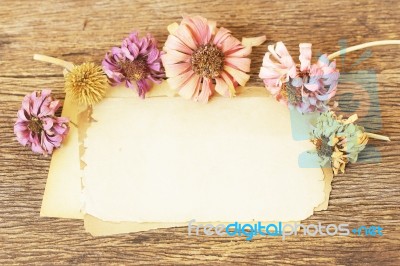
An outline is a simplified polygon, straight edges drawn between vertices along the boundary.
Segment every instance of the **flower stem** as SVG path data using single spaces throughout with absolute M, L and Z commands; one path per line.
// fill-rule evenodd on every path
M 370 138 L 381 140 L 388 141 L 390 141 L 390 138 L 389 137 L 377 134 L 371 133 L 366 132 L 366 135 Z
M 52 57 L 39 54 L 34 54 L 33 59 L 36 60 L 53 64 L 58 65 L 63 67 L 69 71 L 71 71 L 74 66 L 74 64 L 63 60 Z
M 331 60 L 341 55 L 343 55 L 350 52 L 362 49 L 369 47 L 385 45 L 400 45 L 400 40 L 380 40 L 382 41 L 377 41 L 369 42 L 362 44 L 353 46 L 340 50 L 329 55 L 328 54 L 328 59 Z

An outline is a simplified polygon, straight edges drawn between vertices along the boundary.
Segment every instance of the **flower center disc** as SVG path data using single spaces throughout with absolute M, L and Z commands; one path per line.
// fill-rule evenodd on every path
M 333 152 L 333 148 L 332 147 L 328 145 L 329 139 L 325 137 L 321 137 L 323 138 L 316 140 L 316 146 L 317 152 L 320 157 L 331 157 Z
M 291 81 L 287 81 L 289 82 L 284 83 L 282 89 L 282 95 L 287 99 L 289 103 L 293 104 L 297 104 L 301 102 L 302 100 L 302 96 L 300 90 L 299 90 L 295 87 L 291 85 Z
M 126 60 L 125 62 L 121 62 L 121 66 L 125 75 L 128 79 L 137 81 L 146 78 L 149 72 L 147 64 L 147 61 L 145 57 L 139 57 L 134 60 L 135 61 Z
M 212 44 L 201 45 L 192 55 L 191 60 L 192 67 L 194 72 L 199 75 L 205 77 L 210 78 L 214 78 L 218 77 L 224 66 L 224 54 L 219 48 Z
M 42 122 L 37 118 L 35 117 L 31 117 L 33 118 L 29 121 L 28 125 L 28 129 L 38 134 L 39 133 L 43 130 Z

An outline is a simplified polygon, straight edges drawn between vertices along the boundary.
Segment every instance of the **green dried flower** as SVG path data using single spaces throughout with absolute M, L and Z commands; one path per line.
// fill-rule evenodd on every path
M 358 118 L 356 114 L 353 115 L 347 119 L 343 119 L 341 115 L 337 116 L 333 111 L 328 111 L 321 114 L 317 120 L 317 122 L 311 134 L 311 140 L 316 146 L 316 152 L 320 158 L 320 166 L 326 166 L 329 162 L 335 174 L 340 172 L 344 173 L 344 170 L 347 163 L 354 163 L 358 160 L 358 155 L 365 147 L 368 141 L 368 135 L 362 126 L 355 125 L 354 122 Z

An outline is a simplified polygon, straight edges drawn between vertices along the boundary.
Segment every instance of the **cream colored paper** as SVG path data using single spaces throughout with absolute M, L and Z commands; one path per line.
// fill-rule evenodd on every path
M 55 150 L 52 156 L 48 177 L 42 203 L 40 215 L 47 217 L 56 217 L 82 219 L 83 215 L 80 210 L 81 208 L 81 182 L 78 137 L 78 130 L 76 126 L 78 119 L 78 115 L 84 108 L 71 101 L 73 100 L 67 94 L 63 107 L 62 116 L 69 118 L 72 123 L 70 123 L 70 130 L 60 149 Z
M 84 225 L 87 232 L 94 236 L 104 236 L 118 234 L 129 233 L 152 230 L 154 229 L 175 227 L 184 226 L 188 226 L 188 223 L 146 223 L 124 222 L 108 222 L 97 218 L 90 215 L 84 215 Z M 332 169 L 328 168 L 324 168 L 323 171 L 324 175 L 325 187 L 324 186 L 325 199 L 318 207 L 314 208 L 314 211 L 320 211 L 328 209 L 329 197 L 331 190 L 331 183 L 333 176 Z M 215 225 L 221 222 L 204 222 L 203 224 L 209 223 Z
M 142 231 L 152 229 L 187 225 L 187 223 L 146 223 L 124 222 L 107 222 L 88 215 L 83 215 L 80 211 L 80 197 L 81 189 L 79 167 L 78 138 L 76 134 L 76 128 L 71 127 L 71 132 L 66 140 L 63 144 L 63 148 L 56 151 L 53 155 L 41 211 L 42 216 L 69 218 L 84 218 L 86 230 L 93 235 L 106 235 Z M 68 95 L 64 104 L 63 116 L 70 117 L 73 122 L 78 117 L 76 113 L 83 110 L 83 108 L 70 101 Z M 315 211 L 327 208 L 332 177 L 332 173 L 330 169 L 324 169 L 325 179 L 325 201 L 318 206 Z M 125 97 L 136 98 L 135 93 L 122 87 L 109 90 L 107 97 L 111 98 Z M 152 90 L 150 97 L 155 97 L 165 95 L 173 95 L 167 86 L 163 83 Z M 238 93 L 239 97 L 265 96 L 265 92 L 258 89 L 260 88 L 241 88 L 240 91 L 246 90 L 248 93 Z
M 94 108 L 92 116 L 95 121 L 87 131 L 86 148 L 84 159 L 87 165 L 84 171 L 84 196 L 86 213 L 106 221 L 182 223 L 194 219 L 198 221 L 248 221 L 252 220 L 269 221 L 297 221 L 309 217 L 325 200 L 325 183 L 321 169 L 302 169 L 297 166 L 297 158 L 300 153 L 313 147 L 309 141 L 299 142 L 291 138 L 289 111 L 269 97 L 259 97 L 246 91 L 241 95 L 233 99 L 216 97 L 207 105 L 196 104 L 178 97 L 173 98 L 161 97 L 143 100 L 135 98 L 108 97 Z

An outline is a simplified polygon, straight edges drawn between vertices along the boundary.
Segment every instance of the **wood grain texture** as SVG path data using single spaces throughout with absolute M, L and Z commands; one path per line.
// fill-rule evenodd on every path
M 0 264 L 106 264 L 110 263 L 131 264 L 203 264 L 350 265 L 364 264 L 379 265 L 400 265 L 400 177 L 399 155 L 400 145 L 400 47 L 391 46 L 371 48 L 372 56 L 357 64 L 363 51 L 350 54 L 337 63 L 342 72 L 355 72 L 353 79 L 342 81 L 339 88 L 340 110 L 356 110 L 362 116 L 372 119 L 381 116 L 381 120 L 362 124 L 378 130 L 392 139 L 390 143 L 370 141 L 381 153 L 380 162 L 351 165 L 345 174 L 334 178 L 329 209 L 315 214 L 304 223 L 348 223 L 355 226 L 366 225 L 381 225 L 384 229 L 384 237 L 353 236 L 343 237 L 292 237 L 284 241 L 278 238 L 256 238 L 249 243 L 242 238 L 200 237 L 187 237 L 187 228 L 175 228 L 109 237 L 94 238 L 84 232 L 82 221 L 44 218 L 38 217 L 50 159 L 35 155 L 14 140 L 13 126 L 23 95 L 36 89 L 51 88 L 60 99 L 64 98 L 62 72 L 60 68 L 32 60 L 33 53 L 41 53 L 77 63 L 92 61 L 99 63 L 107 50 L 118 43 L 133 29 L 152 33 L 160 40 L 160 47 L 167 37 L 166 25 L 178 21 L 182 13 L 197 13 L 217 21 L 238 37 L 266 34 L 268 42 L 284 41 L 294 57 L 298 57 L 298 42 L 313 42 L 314 56 L 319 52 L 331 53 L 339 49 L 339 40 L 346 40 L 349 45 L 381 39 L 400 39 L 400 6 L 398 1 L 325 1 L 311 0 L 287 1 L 158 1 L 57 1 L 24 1 L 2 0 L 0 4 L 0 251 Z M 257 75 L 266 46 L 253 49 L 250 85 L 262 85 Z M 370 112 L 369 97 L 360 81 L 378 90 L 380 112 Z M 377 75 L 361 75 L 361 70 L 373 70 Z

